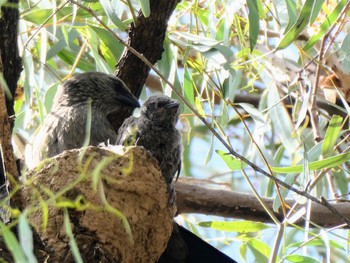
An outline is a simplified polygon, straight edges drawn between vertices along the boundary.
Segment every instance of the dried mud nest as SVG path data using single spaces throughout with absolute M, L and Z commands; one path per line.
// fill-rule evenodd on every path
M 117 154 L 109 149 L 96 147 L 67 151 L 47 161 L 39 168 L 28 172 L 24 180 L 26 185 L 20 192 L 21 206 L 28 211 L 28 218 L 45 247 L 45 251 L 41 251 L 41 258 L 45 257 L 48 262 L 75 262 L 71 247 L 71 238 L 68 234 L 70 229 L 84 262 L 155 262 L 164 251 L 172 230 L 172 221 L 176 208 L 168 208 L 168 200 L 167 187 L 159 169 L 157 161 L 145 150 L 139 147 L 132 147 L 127 149 L 124 154 Z

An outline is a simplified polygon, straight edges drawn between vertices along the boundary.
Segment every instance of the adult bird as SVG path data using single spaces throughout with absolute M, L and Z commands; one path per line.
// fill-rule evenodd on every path
M 32 162 L 29 166 L 34 167 L 41 161 L 48 157 L 52 157 L 66 150 L 77 148 L 81 148 L 84 144 L 97 146 L 96 145 L 105 142 L 116 143 L 117 135 L 107 118 L 107 114 L 116 111 L 122 106 L 135 107 L 139 107 L 140 105 L 136 97 L 132 95 L 124 83 L 118 78 L 104 73 L 96 72 L 87 72 L 75 76 L 63 83 L 59 88 L 55 96 L 54 103 L 51 111 L 46 118 L 42 126 L 35 137 L 32 148 Z
M 152 96 L 141 106 L 141 114 L 138 118 L 132 116 L 125 120 L 123 124 L 118 131 L 117 143 L 124 145 L 135 145 L 142 146 L 150 152 L 158 160 L 162 174 L 168 186 L 170 195 L 169 199 L 171 205 L 175 200 L 175 194 L 173 186 L 173 180 L 174 176 L 179 174 L 181 163 L 181 153 L 182 149 L 181 142 L 181 133 L 176 129 L 176 125 L 179 115 L 179 103 L 175 100 L 163 95 Z M 166 249 L 159 259 L 158 263 L 194 263 L 211 262 L 234 263 L 235 261 L 224 254 L 174 221 L 172 234 L 170 238 Z

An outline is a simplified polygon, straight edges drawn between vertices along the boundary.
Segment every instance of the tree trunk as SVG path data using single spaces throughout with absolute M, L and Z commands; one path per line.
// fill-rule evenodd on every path
M 150 0 L 151 14 L 146 19 L 140 11 L 137 17 L 137 24 L 132 23 L 129 32 L 128 44 L 135 49 L 153 64 L 160 60 L 163 52 L 164 51 L 163 44 L 167 28 L 167 23 L 176 6 L 181 0 L 170 0 L 166 1 L 160 0 Z M 125 49 L 124 53 L 116 68 L 115 75 L 124 81 L 131 91 L 136 97 L 139 97 L 143 88 L 145 81 L 151 69 L 138 58 L 129 50 Z M 123 110 L 109 116 L 110 121 L 116 130 L 118 130 L 125 118 L 130 116 L 133 111 L 129 108 L 124 108 Z

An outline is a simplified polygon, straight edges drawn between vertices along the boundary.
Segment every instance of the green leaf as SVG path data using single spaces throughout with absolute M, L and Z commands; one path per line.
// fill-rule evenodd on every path
M 213 154 L 214 148 L 214 135 L 212 134 L 210 142 L 210 146 L 205 162 L 205 164 L 206 166 L 211 159 Z
M 141 7 L 142 12 L 145 18 L 149 17 L 151 13 L 150 6 L 150 1 L 148 0 L 139 0 Z
M 350 56 L 350 32 L 348 33 L 347 34 L 342 43 L 340 49 L 345 53 L 346 53 L 347 56 Z
M 349 74 L 350 74 L 350 33 L 348 33 L 344 39 L 341 45 L 341 51 L 345 52 L 344 53 L 344 57 L 342 61 L 342 65 L 343 67 L 344 73 Z
M 288 32 L 295 22 L 297 18 L 297 12 L 296 5 L 295 1 L 291 0 L 285 0 L 286 2 L 287 9 L 289 18 L 289 21 L 287 26 L 285 30 L 285 32 Z
M 311 37 L 307 42 L 303 48 L 304 51 L 306 52 L 311 48 L 315 45 L 314 44 L 326 34 L 328 30 L 335 22 L 338 18 L 345 5 L 348 2 L 345 0 L 340 0 L 340 1 L 331 14 L 327 16 L 323 23 L 322 23 L 320 27 L 320 31 L 316 34 Z
M 184 75 L 184 94 L 186 99 L 193 105 L 194 105 L 194 95 L 193 84 L 193 80 L 190 72 L 188 68 L 186 67 L 185 66 Z
M 76 54 L 72 52 L 70 52 L 64 49 L 62 49 L 57 55 L 66 63 L 69 65 L 73 65 L 75 61 L 76 57 Z M 79 69 L 86 72 L 91 71 L 95 71 L 96 69 L 95 65 L 88 60 L 84 58 L 80 58 L 80 59 L 77 66 L 78 66 Z
M 259 16 L 258 5 L 257 1 L 259 0 L 247 0 L 247 3 L 249 11 L 248 17 L 249 21 L 249 33 L 250 51 L 252 52 L 257 42 L 259 31 L 260 26 L 259 21 L 260 23 Z
M 64 225 L 66 233 L 69 238 L 69 242 L 71 250 L 75 260 L 75 262 L 79 263 L 83 263 L 83 261 L 81 256 L 76 242 L 72 231 L 71 224 L 67 210 L 66 208 L 64 211 Z
M 6 2 L 7 4 L 7 0 L 0 0 L 0 9 Z M 1 15 L 0 17 L 1 19 Z
M 27 21 L 31 22 L 35 24 L 42 24 L 51 16 L 53 11 L 51 8 L 47 9 L 43 9 L 41 8 L 39 9 L 34 9 L 21 17 L 23 19 Z M 73 13 L 73 8 L 71 7 L 63 7 L 63 8 L 59 10 L 60 11 L 56 13 L 57 17 L 58 20 L 64 17 L 69 15 Z M 51 23 L 53 23 L 52 19 L 54 18 L 50 17 L 52 18 L 46 22 Z
M 312 162 L 309 163 L 309 170 L 311 171 L 320 170 L 326 168 L 332 168 L 342 164 L 350 160 L 350 152 L 346 152 L 348 153 L 345 153 L 334 156 L 320 160 Z M 270 166 L 270 167 L 273 172 L 280 173 L 301 173 L 303 170 L 303 165 L 294 165 L 296 166 L 280 167 L 276 167 Z
M 246 166 L 247 168 L 247 164 L 238 159 L 233 158 L 230 154 L 228 154 L 225 152 L 221 150 L 216 150 L 216 152 L 224 161 L 229 168 L 230 169 L 233 171 L 244 169 Z
M 118 61 L 124 49 L 124 46 L 109 32 L 106 29 L 98 27 L 90 26 L 97 34 L 102 42 L 106 45 L 112 53 L 115 59 Z
M 315 0 L 314 3 L 311 16 L 310 20 L 310 24 L 311 26 L 316 19 L 321 9 L 324 2 L 324 0 Z
M 303 241 L 293 243 L 287 246 L 289 247 L 286 248 L 297 247 L 298 247 L 302 245 L 305 246 L 310 246 L 314 247 L 315 246 L 319 247 L 323 247 L 325 246 L 325 242 L 322 239 L 318 238 L 319 239 L 314 239 L 306 243 Z M 345 251 L 345 248 L 341 245 L 333 240 L 330 240 L 329 243 L 331 247 L 339 249 Z
M 270 257 L 271 250 L 269 246 L 265 243 L 260 240 L 256 239 L 251 239 L 247 244 L 249 249 L 252 251 L 257 262 L 259 262 L 263 263 L 264 262 L 268 262 L 268 260 Z
M 291 262 L 302 263 L 319 263 L 319 261 L 314 259 L 310 257 L 299 255 L 289 255 L 285 257 L 286 260 Z
M 253 232 L 257 232 L 271 227 L 265 224 L 259 222 L 247 221 L 227 222 L 211 221 L 207 221 L 205 222 L 201 222 L 197 225 L 204 227 L 209 227 L 214 229 L 219 230 L 230 232 L 249 233 Z
M 328 127 L 325 135 L 324 140 L 322 147 L 322 151 L 323 157 L 327 157 L 331 156 L 334 151 L 333 149 L 336 143 L 338 137 L 341 130 L 342 122 L 343 118 L 342 117 L 337 115 L 333 115 Z
M 19 232 L 19 238 L 21 246 L 27 258 L 30 263 L 34 263 L 38 262 L 33 252 L 34 247 L 33 246 L 33 234 L 29 224 L 26 217 L 26 213 L 25 212 L 20 215 L 18 228 Z
M 281 142 L 290 153 L 294 152 L 300 144 L 299 139 L 294 135 L 294 128 L 290 119 L 290 115 L 284 105 L 281 101 L 278 89 L 273 80 L 269 76 L 265 76 L 264 72 L 262 72 L 261 75 L 266 85 L 269 86 L 268 101 L 268 105 L 270 109 L 269 111 L 271 120 L 277 135 L 280 138 Z
M 7 247 L 11 253 L 13 257 L 15 262 L 19 262 L 22 263 L 28 262 L 15 235 L 12 232 L 9 227 L 7 227 L 0 219 L 0 226 L 2 233 L 1 233 Z
M 266 121 L 264 115 L 257 109 L 252 105 L 247 103 L 237 103 L 237 105 L 241 106 L 253 119 L 256 124 L 259 125 L 265 125 Z
M 111 1 L 107 0 L 100 0 L 100 4 L 101 4 L 103 9 L 108 17 L 118 28 L 122 30 L 126 30 L 128 27 L 128 25 L 124 24 L 122 20 L 116 15 L 116 11 L 114 9 L 111 4 Z
M 346 193 L 346 196 L 349 192 L 348 176 L 343 169 L 333 169 L 332 172 L 334 178 L 337 186 L 340 191 L 341 194 L 345 195 Z
M 308 24 L 310 19 L 310 16 L 312 11 L 314 0 L 306 0 L 304 4 L 297 20 L 295 23 L 283 38 L 277 48 L 277 50 L 285 48 L 291 44 L 300 34 Z
M 53 105 L 54 97 L 57 91 L 58 87 L 60 83 L 60 82 L 54 84 L 48 88 L 47 89 L 45 93 L 45 98 L 44 103 L 46 110 L 46 112 L 50 112 Z

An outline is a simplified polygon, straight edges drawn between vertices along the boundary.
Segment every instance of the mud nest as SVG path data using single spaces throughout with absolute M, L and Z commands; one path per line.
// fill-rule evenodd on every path
M 159 169 L 157 161 L 145 150 L 139 147 L 128 148 L 124 154 L 117 154 L 106 148 L 90 147 L 84 149 L 67 151 L 47 161 L 39 168 L 28 172 L 24 180 L 25 186 L 20 193 L 22 206 L 28 211 L 28 218 L 45 247 L 45 254 L 49 262 L 75 262 L 70 243 L 69 228 L 71 228 L 74 239 L 84 262 L 155 262 L 164 251 L 172 230 L 172 221 L 176 208 L 168 208 L 168 198 L 167 187 Z

